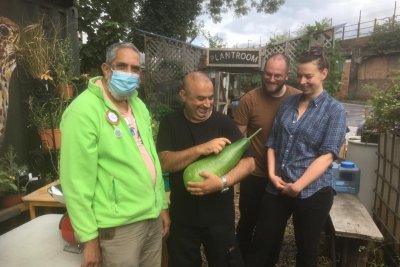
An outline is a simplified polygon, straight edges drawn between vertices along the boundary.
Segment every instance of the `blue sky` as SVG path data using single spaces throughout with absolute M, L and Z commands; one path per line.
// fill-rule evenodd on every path
M 206 14 L 198 18 L 205 23 L 205 29 L 209 31 L 212 35 L 217 35 L 222 38 L 229 47 L 249 47 L 263 45 L 275 34 L 279 34 L 290 31 L 292 34 L 299 28 L 304 25 L 314 25 L 314 21 L 320 21 L 324 18 L 332 19 L 332 25 L 338 25 L 343 23 L 352 24 L 357 23 L 361 12 L 361 21 L 367 21 L 376 18 L 380 18 L 392 16 L 394 12 L 395 0 L 327 0 L 323 1 L 319 0 L 286 0 L 284 5 L 274 14 L 263 14 L 253 11 L 244 17 L 236 17 L 231 13 L 225 14 L 221 23 L 214 24 Z M 195 40 L 194 44 L 206 47 L 208 47 L 208 43 L 205 39 L 200 37 Z M 397 2 L 396 14 L 400 15 L 400 1 Z

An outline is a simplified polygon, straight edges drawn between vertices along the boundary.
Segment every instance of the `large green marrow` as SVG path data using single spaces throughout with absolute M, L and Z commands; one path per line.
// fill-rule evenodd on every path
M 187 166 L 184 172 L 183 177 L 185 187 L 187 188 L 187 183 L 190 181 L 198 182 L 200 181 L 204 181 L 203 177 L 198 174 L 204 172 L 209 172 L 219 176 L 221 176 L 225 174 L 234 168 L 250 145 L 250 141 L 261 129 L 260 127 L 254 134 L 247 138 L 245 137 L 238 140 L 230 145 L 226 145 L 220 153 L 216 154 L 210 155 L 204 158 L 194 162 Z

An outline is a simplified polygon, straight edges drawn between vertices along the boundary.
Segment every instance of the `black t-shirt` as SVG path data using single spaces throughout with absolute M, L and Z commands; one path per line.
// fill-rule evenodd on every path
M 171 220 L 184 224 L 198 226 L 207 226 L 219 223 L 234 223 L 234 216 L 233 187 L 229 191 L 223 193 L 217 192 L 203 196 L 194 196 L 189 193 L 184 186 L 183 179 L 183 170 L 175 173 L 170 173 L 169 179 L 171 191 L 170 200 L 171 200 L 170 211 Z M 198 123 L 193 123 L 185 118 L 182 110 L 168 114 L 162 119 L 160 123 L 157 144 L 157 151 L 180 151 L 209 141 L 215 138 L 224 137 L 233 142 L 243 137 L 232 119 L 230 117 L 214 111 L 208 120 Z

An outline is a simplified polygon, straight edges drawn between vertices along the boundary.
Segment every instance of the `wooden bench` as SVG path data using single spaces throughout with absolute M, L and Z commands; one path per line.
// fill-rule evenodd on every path
M 354 194 L 338 193 L 335 197 L 333 205 L 330 214 L 331 229 L 333 230 L 334 235 L 332 235 L 332 256 L 333 266 L 336 266 L 336 256 L 339 255 L 340 262 L 340 266 L 347 266 L 352 267 L 367 266 L 367 248 L 375 242 L 382 242 L 384 238 L 365 207 Z

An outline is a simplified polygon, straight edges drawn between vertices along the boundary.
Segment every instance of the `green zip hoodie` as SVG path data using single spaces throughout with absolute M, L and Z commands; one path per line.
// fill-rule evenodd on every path
M 114 105 L 105 99 L 101 88 L 94 83 L 102 77 L 95 77 L 90 80 L 88 88 L 72 102 L 64 113 L 61 123 L 62 143 L 60 165 L 60 179 L 68 211 L 73 227 L 81 242 L 92 240 L 98 236 L 98 228 L 105 228 L 119 226 L 158 217 L 162 209 L 167 209 L 167 203 L 164 188 L 162 174 L 152 135 L 150 115 L 144 103 L 136 95 L 129 101 L 143 142 L 155 165 L 157 173 L 155 188 L 153 186 L 150 172 L 147 167 L 125 121 Z M 116 115 L 118 119 L 110 117 L 110 113 Z

